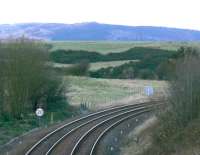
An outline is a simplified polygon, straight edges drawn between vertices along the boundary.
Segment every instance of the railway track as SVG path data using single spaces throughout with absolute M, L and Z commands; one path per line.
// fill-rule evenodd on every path
M 139 104 L 129 105 L 116 107 L 90 114 L 84 117 L 75 120 L 62 126 L 51 132 L 41 139 L 26 152 L 25 155 L 50 155 L 54 154 L 65 155 L 94 155 L 96 150 L 95 150 L 99 142 L 103 136 L 107 132 L 122 122 L 127 120 L 131 118 L 147 112 L 151 111 L 155 105 L 159 105 L 159 101 L 153 101 L 155 102 L 150 102 Z

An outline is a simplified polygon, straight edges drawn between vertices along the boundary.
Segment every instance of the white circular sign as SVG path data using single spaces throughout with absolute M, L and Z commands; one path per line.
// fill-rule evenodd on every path
M 145 87 L 145 94 L 148 96 L 152 96 L 154 94 L 154 90 L 152 86 L 149 86 Z
M 44 110 L 41 108 L 36 109 L 36 112 L 35 112 L 38 117 L 40 117 L 44 115 Z

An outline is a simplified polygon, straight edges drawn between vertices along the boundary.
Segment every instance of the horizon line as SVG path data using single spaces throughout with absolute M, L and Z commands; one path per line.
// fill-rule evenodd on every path
M 135 27 L 150 27 L 165 28 L 178 29 L 187 30 L 196 31 L 200 31 L 200 29 L 188 28 L 168 26 L 160 25 L 161 26 L 155 25 L 129 25 L 121 24 L 105 23 L 93 21 L 84 21 L 82 22 L 67 23 L 63 22 L 21 22 L 5 23 L 0 23 L 0 25 L 13 25 L 28 24 L 59 24 L 70 25 L 87 24 L 94 23 L 98 24 L 113 25 L 120 26 Z

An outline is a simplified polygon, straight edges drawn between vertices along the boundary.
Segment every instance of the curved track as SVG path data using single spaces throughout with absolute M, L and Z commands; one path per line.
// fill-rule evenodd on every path
M 118 124 L 129 119 L 129 118 L 134 117 L 143 113 L 150 111 L 159 101 L 153 101 L 155 102 L 150 102 L 139 104 L 121 106 L 100 111 L 86 116 L 73 121 L 62 126 L 51 132 L 41 139 L 26 152 L 25 155 L 51 155 L 49 154 L 70 155 L 68 154 L 74 155 L 78 154 L 83 155 L 89 155 L 87 154 L 93 155 L 95 151 L 96 147 L 100 140 L 106 132 L 110 130 Z

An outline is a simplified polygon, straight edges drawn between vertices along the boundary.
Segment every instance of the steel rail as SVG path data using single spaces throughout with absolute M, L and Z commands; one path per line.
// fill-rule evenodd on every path
M 106 133 L 107 133 L 113 128 L 119 124 L 133 117 L 134 118 L 141 114 L 152 111 L 150 110 L 144 110 L 146 111 L 139 112 L 126 117 L 121 119 L 110 126 L 103 131 L 98 137 L 92 147 L 91 152 L 90 150 L 90 155 L 95 155 L 95 150 L 100 141 Z
M 135 113 L 131 115 L 121 119 L 110 126 L 101 133 L 93 145 L 91 151 L 90 150 L 90 155 L 95 155 L 95 150 L 98 144 L 104 135 L 108 132 L 113 128 L 119 124 L 131 118 L 138 117 L 136 116 L 152 111 L 150 110 L 145 110 L 137 113 Z
M 73 150 L 72 150 L 70 155 L 75 155 L 76 151 L 78 150 L 79 146 L 83 140 L 84 139 L 88 137 L 89 135 L 90 134 L 96 129 L 99 127 L 101 127 L 101 125 L 118 117 L 120 117 L 127 114 L 134 112 L 135 112 L 146 109 L 153 107 L 155 105 L 149 105 L 139 108 L 127 111 L 128 112 L 124 112 L 112 117 L 105 120 L 101 122 L 94 126 L 83 135 L 78 141 L 73 148 Z
M 102 115 L 96 118 L 94 118 L 74 128 L 70 131 L 63 135 L 60 139 L 56 141 L 46 153 L 45 155 L 49 155 L 55 148 L 58 144 L 59 146 L 59 142 L 60 144 L 64 139 L 75 131 L 86 125 L 102 118 L 116 113 L 128 110 L 130 110 L 130 108 L 130 107 L 125 107 L 127 108 L 123 108 L 116 111 L 114 111 L 110 113 L 108 113 L 104 115 Z M 145 105 L 138 104 L 138 105 L 131 107 L 131 108 L 136 108 L 144 106 Z
M 153 103 L 151 102 L 146 102 L 142 103 L 139 103 L 131 105 L 120 106 L 111 108 L 104 110 L 99 111 L 88 115 L 77 119 L 71 122 L 65 124 L 54 130 L 46 135 L 34 144 L 25 154 L 26 155 L 30 155 L 40 144 L 46 140 L 51 136 L 63 129 L 68 126 L 78 122 L 86 119 L 90 117 L 95 116 L 99 114 L 100 114 L 114 110 L 134 106 L 144 105 L 149 103 Z M 153 102 L 157 102 L 159 101 L 155 101 Z

